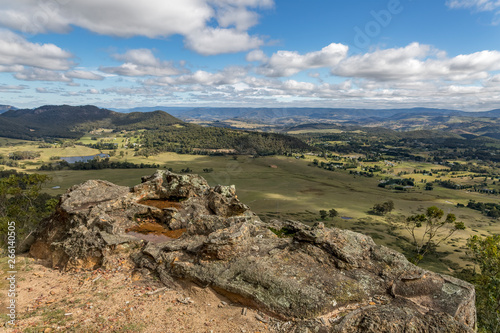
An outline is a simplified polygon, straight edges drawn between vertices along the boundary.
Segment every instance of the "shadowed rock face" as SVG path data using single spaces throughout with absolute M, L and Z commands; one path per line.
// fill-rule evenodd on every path
M 274 221 L 267 225 L 236 198 L 234 186 L 218 186 L 211 188 L 203 178 L 195 175 L 182 175 L 159 171 L 150 177 L 143 177 L 141 184 L 131 188 L 118 186 L 108 182 L 92 180 L 73 187 L 63 196 L 54 216 L 42 225 L 30 252 L 33 256 L 50 260 L 53 266 L 69 268 L 78 267 L 92 269 L 106 264 L 106 257 L 117 250 L 130 249 L 131 257 L 138 267 L 155 272 L 166 286 L 175 287 L 177 279 L 186 279 L 212 288 L 237 302 L 258 308 L 278 318 L 286 320 L 295 319 L 295 332 L 473 332 L 475 325 L 474 289 L 470 284 L 454 278 L 426 271 L 408 262 L 402 254 L 375 244 L 370 237 L 346 230 L 324 228 L 321 224 L 314 227 L 291 221 Z M 139 230 L 144 223 L 153 224 L 166 231 L 178 230 L 176 238 L 160 237 L 138 237 L 127 230 Z

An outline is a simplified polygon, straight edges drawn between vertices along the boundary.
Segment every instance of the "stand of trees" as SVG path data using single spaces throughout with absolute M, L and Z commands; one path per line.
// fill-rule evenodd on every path
M 383 203 L 375 204 L 370 212 L 370 213 L 381 216 L 391 212 L 394 208 L 394 202 L 391 200 L 388 201 Z
M 160 164 L 147 164 L 143 163 L 137 164 L 129 162 L 114 161 L 110 161 L 108 157 L 104 159 L 94 159 L 89 161 L 83 162 L 76 162 L 71 164 L 65 161 L 60 161 L 54 164 L 44 164 L 38 168 L 41 171 L 51 171 L 67 169 L 74 170 L 89 170 L 112 169 L 121 169 L 144 168 L 160 168 Z
M 151 155 L 165 151 L 172 151 L 180 153 L 202 153 L 199 151 L 222 150 L 233 150 L 239 154 L 247 154 L 264 156 L 294 152 L 299 152 L 314 149 L 297 138 L 281 134 L 244 131 L 238 131 L 225 128 L 211 127 L 205 127 L 189 124 L 183 124 L 183 126 L 171 126 L 165 130 L 157 130 L 144 132 L 141 140 L 142 148 L 138 153 Z
M 474 200 L 470 200 L 467 205 L 466 207 L 476 210 L 481 211 L 484 215 L 497 219 L 500 217 L 500 204 L 490 203 L 477 202 Z

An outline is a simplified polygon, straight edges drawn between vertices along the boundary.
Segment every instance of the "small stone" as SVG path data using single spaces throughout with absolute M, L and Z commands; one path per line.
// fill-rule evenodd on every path
M 256 319 L 264 323 L 268 323 L 268 320 L 258 314 L 256 314 L 255 317 Z

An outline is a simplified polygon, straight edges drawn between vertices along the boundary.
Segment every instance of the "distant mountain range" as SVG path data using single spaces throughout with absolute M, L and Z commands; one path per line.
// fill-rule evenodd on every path
M 218 108 L 208 107 L 200 108 L 178 107 L 169 107 L 157 106 L 155 107 L 144 107 L 129 109 L 112 109 L 118 112 L 145 112 L 157 110 L 162 110 L 182 119 L 194 119 L 208 121 L 235 119 L 250 120 L 269 123 L 283 123 L 312 121 L 320 119 L 345 122 L 347 121 L 362 122 L 370 122 L 375 119 L 379 120 L 391 118 L 392 120 L 423 116 L 472 117 L 476 118 L 481 117 L 496 118 L 500 118 L 500 109 L 488 111 L 474 112 L 458 111 L 460 110 L 426 108 L 394 109 L 360 109 L 338 108 Z
M 500 109 L 480 112 L 468 112 L 456 110 L 425 108 L 399 109 L 358 109 L 336 108 L 201 108 L 179 107 L 145 107 L 130 109 L 104 109 L 93 106 L 44 106 L 33 109 L 18 109 L 5 105 L 0 107 L 0 136 L 26 139 L 47 138 L 76 138 L 94 128 L 100 127 L 129 130 L 140 129 L 159 129 L 172 124 L 195 121 L 207 125 L 240 129 L 252 129 L 283 132 L 303 131 L 308 129 L 317 130 L 320 123 L 322 128 L 334 128 L 339 125 L 353 127 L 375 127 L 397 131 L 436 130 L 469 138 L 479 136 L 500 139 Z M 242 122 L 252 126 L 241 126 Z
M 15 111 L 16 108 L 10 105 L 0 105 L 0 114 L 1 114 L 12 109 L 14 109 Z

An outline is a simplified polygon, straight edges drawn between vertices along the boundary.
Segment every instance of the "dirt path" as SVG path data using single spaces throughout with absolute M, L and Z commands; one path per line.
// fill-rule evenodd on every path
M 15 329 L 0 328 L 1 332 L 159 332 L 241 333 L 274 332 L 268 324 L 256 319 L 256 315 L 267 321 L 267 317 L 252 310 L 231 302 L 208 288 L 203 288 L 191 283 L 183 283 L 181 290 L 170 290 L 153 277 L 134 273 L 130 264 L 122 258 L 116 258 L 110 267 L 115 267 L 109 270 L 63 272 L 47 268 L 31 258 L 23 257 L 20 261 L 18 280 L 18 320 Z

